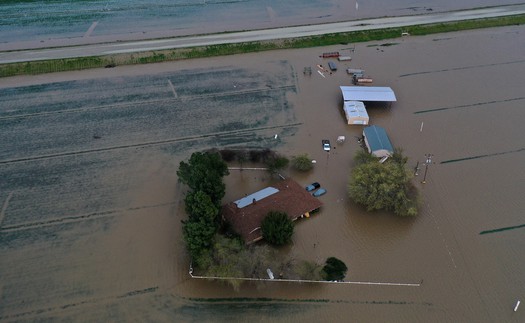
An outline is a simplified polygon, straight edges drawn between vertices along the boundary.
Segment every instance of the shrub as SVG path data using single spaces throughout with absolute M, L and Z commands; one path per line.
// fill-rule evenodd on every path
M 296 169 L 300 171 L 308 171 L 312 169 L 313 165 L 310 158 L 307 154 L 301 154 L 303 155 L 294 156 L 292 159 L 292 166 Z
M 292 221 L 289 219 L 287 214 L 282 212 L 272 211 L 267 215 L 262 222 L 261 227 L 263 238 L 271 244 L 278 246 L 283 245 L 291 241 L 291 238 L 293 234 L 294 227 Z
M 322 274 L 324 279 L 328 281 L 340 281 L 344 279 L 346 275 L 347 271 L 347 267 L 345 263 L 338 259 L 334 257 L 329 257 L 326 261 L 325 265 L 322 270 Z

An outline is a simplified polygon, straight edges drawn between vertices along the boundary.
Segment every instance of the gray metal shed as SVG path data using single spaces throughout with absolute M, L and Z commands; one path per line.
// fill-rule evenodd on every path
M 364 138 L 366 146 L 369 152 L 373 155 L 380 158 L 392 155 L 394 151 L 393 147 L 384 128 L 374 125 L 364 128 L 363 133 Z

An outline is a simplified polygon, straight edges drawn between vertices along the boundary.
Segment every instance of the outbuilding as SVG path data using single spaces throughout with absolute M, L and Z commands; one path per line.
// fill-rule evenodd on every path
M 365 127 L 363 131 L 363 135 L 365 143 L 369 153 L 370 153 L 374 156 L 381 158 L 393 155 L 394 150 L 392 145 L 384 128 L 374 125 L 373 126 Z
M 394 91 L 389 87 L 376 87 L 354 86 L 340 86 L 344 102 L 345 101 L 352 101 L 375 102 L 387 102 L 389 103 L 397 101 Z
M 364 103 L 360 101 L 343 101 L 343 109 L 345 113 L 346 118 L 349 125 L 368 125 L 369 121 L 369 117 L 365 107 Z

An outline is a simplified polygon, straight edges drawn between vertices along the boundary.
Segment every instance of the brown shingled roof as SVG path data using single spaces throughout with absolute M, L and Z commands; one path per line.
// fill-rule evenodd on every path
M 322 202 L 314 197 L 296 182 L 291 179 L 286 179 L 271 186 L 279 190 L 279 192 L 275 193 L 242 208 L 238 208 L 234 201 L 222 206 L 222 215 L 223 219 L 230 223 L 234 231 L 238 233 L 244 240 L 248 244 L 262 239 L 262 233 L 260 229 L 263 218 L 271 211 L 285 212 L 289 217 L 293 221 L 305 213 L 318 209 L 322 206 Z

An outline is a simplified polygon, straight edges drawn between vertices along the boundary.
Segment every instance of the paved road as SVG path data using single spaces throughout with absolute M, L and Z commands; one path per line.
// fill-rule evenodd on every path
M 334 33 L 376 29 L 434 23 L 493 17 L 521 14 L 525 14 L 525 4 L 443 13 L 430 14 L 415 16 L 409 16 L 371 19 L 336 23 L 279 28 L 222 34 L 182 37 L 152 40 L 85 45 L 81 46 L 46 49 L 0 52 L 0 64 L 8 63 L 79 57 L 97 56 L 145 51 L 170 49 L 209 45 L 289 38 Z

